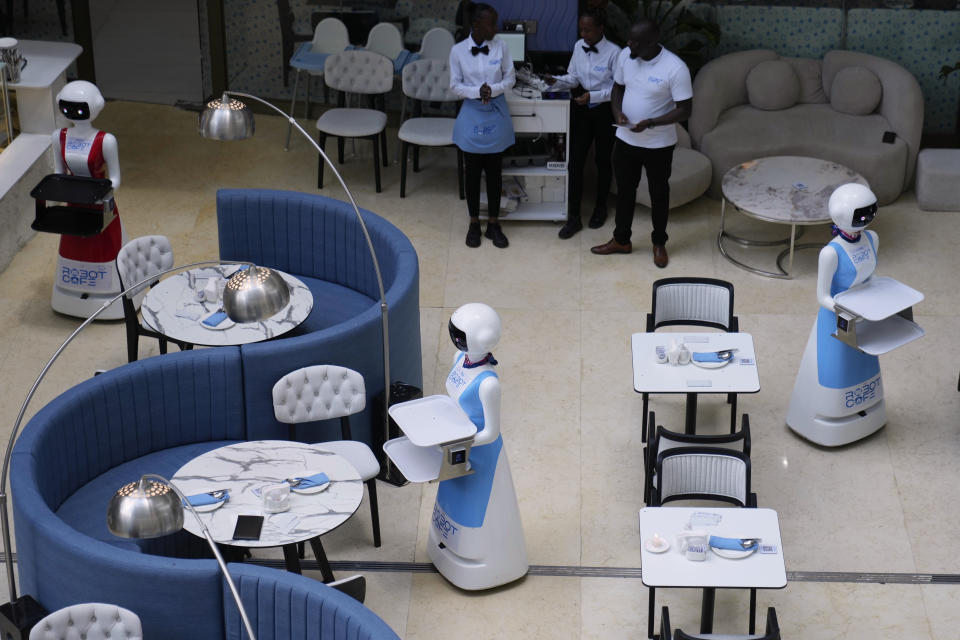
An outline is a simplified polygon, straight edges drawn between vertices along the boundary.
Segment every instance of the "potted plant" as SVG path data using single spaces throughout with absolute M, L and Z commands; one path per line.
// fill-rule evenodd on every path
M 658 24 L 661 34 L 661 43 L 684 60 L 693 74 L 707 62 L 710 47 L 717 44 L 721 34 L 719 24 L 713 21 L 697 15 L 687 7 L 688 0 L 612 0 L 611 4 L 616 4 L 631 22 L 644 18 L 651 19 Z M 624 31 L 629 31 L 629 25 L 625 25 Z

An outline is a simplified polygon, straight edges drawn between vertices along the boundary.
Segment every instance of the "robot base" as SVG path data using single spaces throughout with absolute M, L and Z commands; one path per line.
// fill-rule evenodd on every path
M 493 588 L 513 581 L 525 575 L 529 567 L 519 510 L 505 451 L 498 458 L 495 478 L 482 525 L 478 527 L 465 527 L 450 518 L 438 504 L 434 506 L 428 543 L 428 555 L 441 574 L 454 585 L 464 590 L 479 590 Z
M 116 296 L 119 291 L 107 293 L 82 293 L 77 291 L 62 289 L 54 284 L 51 302 L 52 309 L 59 313 L 85 319 L 97 311 L 106 302 Z M 119 320 L 124 318 L 122 303 L 118 300 L 99 316 L 97 320 Z M 139 296 L 138 302 L 143 296 Z
M 786 420 L 788 427 L 811 442 L 831 447 L 844 445 L 866 437 L 883 427 L 886 422 L 886 416 L 881 377 L 879 373 L 862 382 L 847 388 L 837 389 L 822 386 L 818 380 L 817 346 L 816 323 L 814 323 L 804 352 L 792 395 Z

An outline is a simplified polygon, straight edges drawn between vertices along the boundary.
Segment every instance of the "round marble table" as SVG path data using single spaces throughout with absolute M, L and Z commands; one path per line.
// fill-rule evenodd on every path
M 326 582 L 333 581 L 333 576 L 319 540 L 320 536 L 338 527 L 355 513 L 363 498 L 363 483 L 357 470 L 343 457 L 322 449 L 322 444 L 312 445 L 289 441 L 249 441 L 218 448 L 193 459 L 178 470 L 171 480 L 186 496 L 222 489 L 229 489 L 229 498 L 220 508 L 199 514 L 215 541 L 232 546 L 261 548 L 283 546 L 288 570 L 299 573 L 296 543 L 309 541 L 312 545 Z M 313 475 L 323 471 L 330 479 L 330 487 L 318 493 L 307 494 L 290 492 L 290 510 L 280 513 L 264 514 L 261 490 L 264 486 L 282 483 L 287 478 Z M 260 540 L 232 540 L 237 515 L 264 515 Z M 202 538 L 203 533 L 195 517 L 184 510 L 184 529 Z
M 717 241 L 721 254 L 731 262 L 751 272 L 770 277 L 790 279 L 795 248 L 820 248 L 819 244 L 796 245 L 797 226 L 829 223 L 828 200 L 833 191 L 841 185 L 854 182 L 869 186 L 864 178 L 847 167 L 834 162 L 803 156 L 772 156 L 749 161 L 735 166 L 725 174 L 722 183 L 721 226 Z M 774 241 L 759 241 L 735 236 L 725 230 L 725 205 L 728 200 L 740 212 L 763 221 L 790 225 L 790 238 Z M 765 271 L 739 261 L 731 256 L 724 245 L 725 237 L 743 246 L 768 246 L 789 244 L 789 248 L 780 253 L 777 260 L 778 272 Z M 782 259 L 789 254 L 788 269 L 782 269 Z
M 162 280 L 148 291 L 141 305 L 142 318 L 145 325 L 173 340 L 203 346 L 216 346 L 237 345 L 266 340 L 283 334 L 293 329 L 306 319 L 312 309 L 313 297 L 308 287 L 294 276 L 278 271 L 290 287 L 290 302 L 282 311 L 264 321 L 247 323 L 236 323 L 226 318 L 218 327 L 209 327 L 201 321 L 221 307 L 219 300 L 198 300 L 197 294 L 207 286 L 212 278 L 220 284 L 225 284 L 226 278 L 236 272 L 239 266 L 232 264 L 191 269 Z

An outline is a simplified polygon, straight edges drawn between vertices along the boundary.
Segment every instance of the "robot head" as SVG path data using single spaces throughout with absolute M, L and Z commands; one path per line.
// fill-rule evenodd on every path
M 103 109 L 105 101 L 100 91 L 94 84 L 81 80 L 68 82 L 56 97 L 60 111 L 67 119 L 75 121 L 93 121 Z
M 501 333 L 501 324 L 500 317 L 494 309 L 484 303 L 469 303 L 457 309 L 451 316 L 448 327 L 451 339 L 458 350 L 478 358 L 483 356 L 492 350 L 499 340 Z
M 849 234 L 854 234 L 860 232 L 872 222 L 878 209 L 876 197 L 868 187 L 857 183 L 850 183 L 841 186 L 834 190 L 829 199 L 828 206 L 830 217 L 839 229 Z

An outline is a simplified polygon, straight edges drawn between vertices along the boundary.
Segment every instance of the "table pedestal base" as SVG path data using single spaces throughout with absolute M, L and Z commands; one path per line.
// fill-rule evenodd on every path
M 309 540 L 309 541 L 319 565 L 324 583 L 334 582 L 335 577 L 330 566 L 321 542 L 318 536 Z M 300 562 L 300 555 L 298 551 L 297 544 L 288 544 L 283 546 L 284 559 L 287 571 L 298 574 L 302 573 Z
M 717 237 L 717 243 L 720 254 L 730 262 L 747 271 L 768 277 L 784 279 L 792 279 L 793 259 L 794 251 L 802 249 L 822 248 L 822 245 L 814 243 L 797 244 L 795 240 L 803 236 L 803 228 L 797 229 L 797 224 L 790 224 L 790 235 L 786 238 L 771 241 L 750 239 L 737 236 L 725 230 L 725 210 L 726 198 L 721 200 L 721 228 Z M 728 238 L 732 241 L 742 246 L 756 246 L 767 247 L 783 245 L 789 245 L 778 256 L 776 262 L 778 272 L 762 270 L 740 261 L 729 254 L 724 244 L 724 238 Z M 785 256 L 789 257 L 787 270 L 783 268 L 782 261 Z

